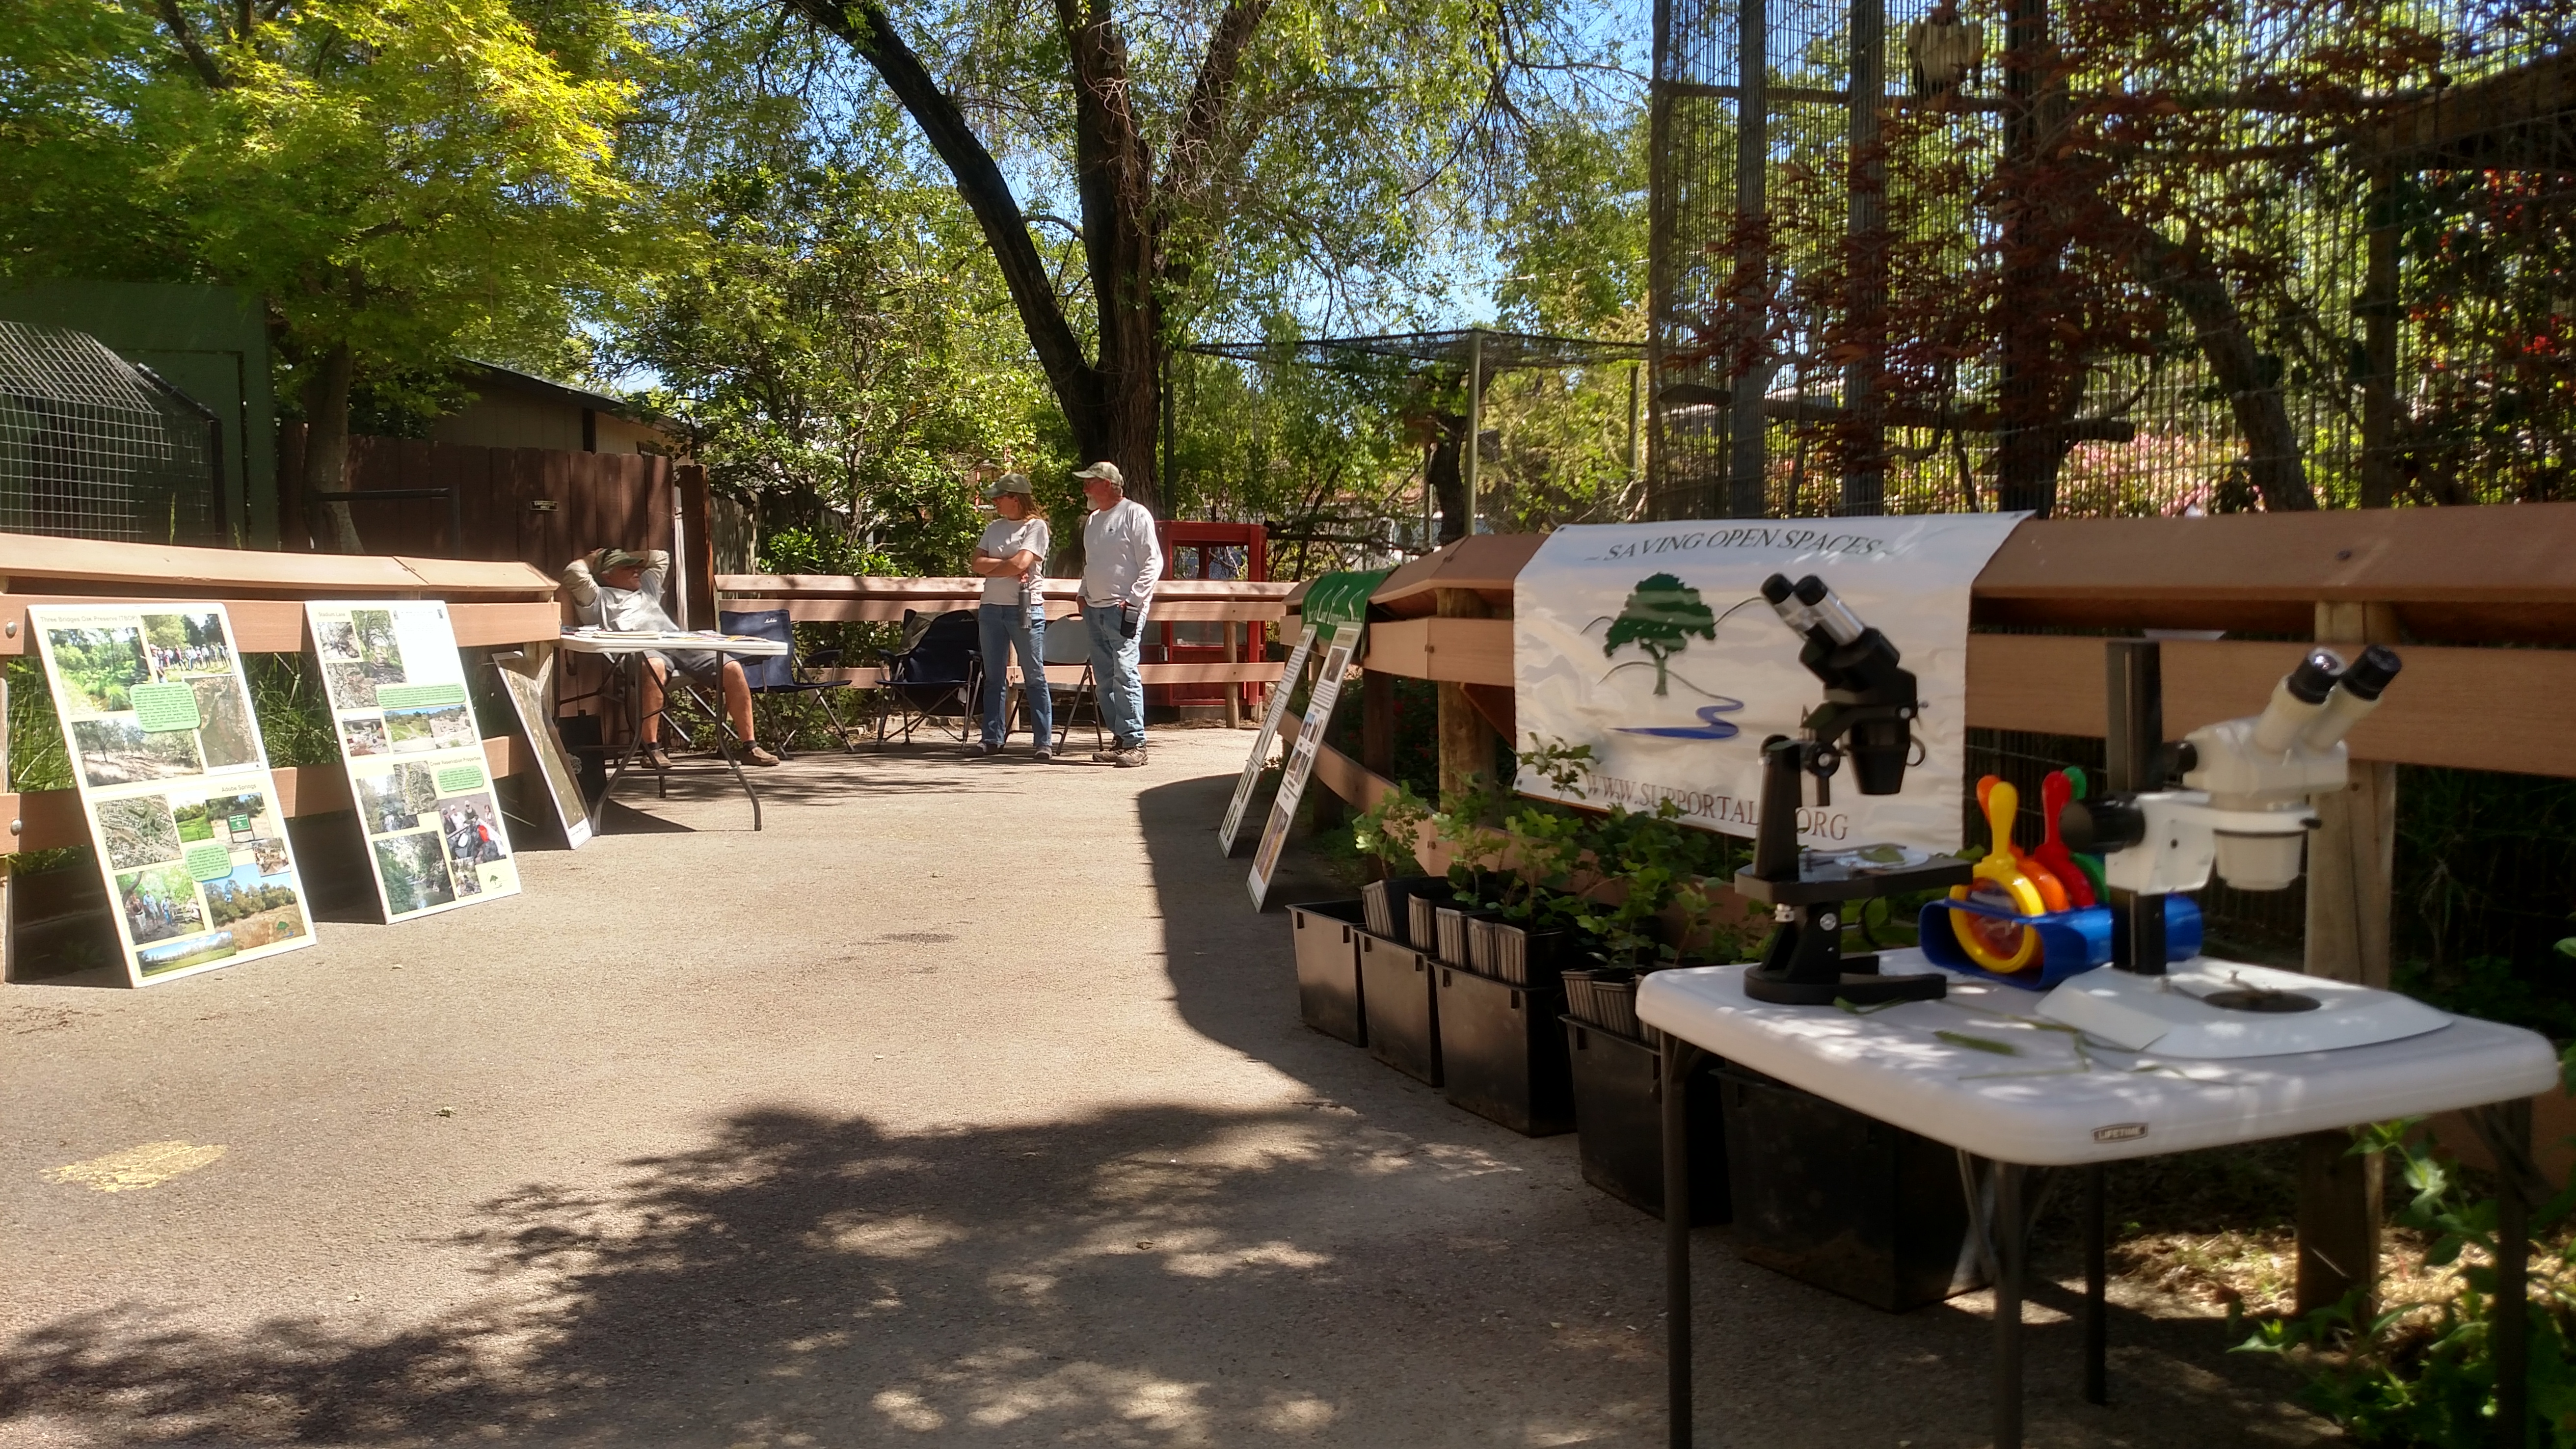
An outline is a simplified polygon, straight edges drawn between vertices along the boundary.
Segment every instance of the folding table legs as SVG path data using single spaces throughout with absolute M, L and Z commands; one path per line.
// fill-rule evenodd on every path
M 1991 1229 L 1995 1336 L 1992 1388 L 1993 1437 L 1995 1449 L 2021 1449 L 2023 1424 L 2023 1295 L 2026 1277 L 2027 1223 L 2022 1200 L 2027 1169 L 2017 1163 L 1992 1163 L 1993 1184 Z
M 2083 1231 L 2086 1285 L 2083 1312 L 2084 1364 L 2083 1397 L 2088 1404 L 2107 1404 L 2107 1364 L 2105 1167 L 2098 1163 L 2083 1168 Z
M 1706 1053 L 1668 1033 L 1661 1034 L 1660 1113 L 1664 1182 L 1662 1202 L 1666 1267 L 1666 1317 L 1668 1397 L 1668 1443 L 1671 1449 L 1691 1449 L 1693 1409 L 1693 1362 L 1691 1349 L 1690 1196 L 1690 1159 L 1689 1080 Z

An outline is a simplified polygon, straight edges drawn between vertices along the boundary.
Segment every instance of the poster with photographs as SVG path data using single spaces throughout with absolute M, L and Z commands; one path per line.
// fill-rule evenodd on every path
M 438 601 L 307 602 L 307 616 L 385 915 L 390 923 L 519 892 L 518 872 L 467 693 L 465 672 L 446 605 Z
M 149 606 L 34 605 L 28 612 L 110 895 L 132 985 L 150 985 L 313 943 L 305 902 L 228 617 L 220 604 L 174 604 Z

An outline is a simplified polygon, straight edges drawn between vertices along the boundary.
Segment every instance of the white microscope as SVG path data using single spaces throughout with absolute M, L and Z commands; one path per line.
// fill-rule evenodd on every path
M 2038 1005 L 2039 1014 L 2124 1049 L 2190 1059 L 2265 1056 L 2371 1044 L 2430 1032 L 2448 1023 L 2443 1013 L 2395 993 L 2288 971 L 2200 956 L 2166 967 L 2163 895 L 2201 889 L 2215 872 L 2242 890 L 2276 890 L 2290 885 L 2300 873 L 2306 832 L 2316 825 L 2313 797 L 2349 787 L 2347 733 L 2373 710 L 2402 665 L 2393 650 L 2371 645 L 2349 666 L 2331 650 L 2315 649 L 2281 680 L 2261 714 L 2203 726 L 2177 745 L 2162 743 L 2160 654 L 2154 641 L 2109 641 L 2108 794 L 2066 806 L 2059 824 L 2070 849 L 2101 852 L 2113 923 L 2113 964 L 2063 981 Z M 2184 789 L 2163 788 L 2179 771 Z

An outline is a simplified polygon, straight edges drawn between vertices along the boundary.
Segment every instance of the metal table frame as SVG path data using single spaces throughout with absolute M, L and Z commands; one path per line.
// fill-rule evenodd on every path
M 724 636 L 676 640 L 665 643 L 641 643 L 625 640 L 608 641 L 567 630 L 561 635 L 562 647 L 571 652 L 594 654 L 611 660 L 628 675 L 626 683 L 630 715 L 629 737 L 600 795 L 588 811 L 592 835 L 600 835 L 605 807 L 642 745 L 646 713 L 642 705 L 641 678 L 642 662 L 648 654 L 684 649 L 706 650 L 722 656 L 761 657 L 785 655 L 789 649 L 782 641 Z M 725 746 L 720 733 L 725 727 L 720 718 L 717 751 L 752 805 L 754 832 L 762 829 L 762 803 L 732 750 Z M 666 679 L 663 706 L 656 714 L 668 714 L 672 690 Z
M 2498 1229 L 2496 1328 L 2498 1443 L 2509 1449 L 2524 1449 L 2528 1422 L 2528 1213 L 2547 1192 L 2530 1153 L 2531 1111 L 2529 1099 L 2513 1099 L 2468 1110 L 2472 1121 L 2502 1169 Z M 2026 1165 L 1980 1159 L 1959 1151 L 1977 1242 L 1992 1275 L 1995 1298 L 1991 1428 L 1996 1449 L 2019 1449 L 2023 1439 L 2024 1375 L 2022 1306 L 2027 1283 Z M 1686 1449 L 1693 1443 L 1694 1364 L 1692 1359 L 1689 1077 L 1712 1054 L 1666 1031 L 1663 1035 L 1661 1109 L 1668 1386 L 1668 1445 Z M 2085 1402 L 2107 1404 L 2107 1335 L 2103 1164 L 2082 1166 L 2085 1287 L 2083 1315 Z M 1992 1196 L 1975 1190 L 1974 1176 L 1981 1161 L 1994 1177 Z

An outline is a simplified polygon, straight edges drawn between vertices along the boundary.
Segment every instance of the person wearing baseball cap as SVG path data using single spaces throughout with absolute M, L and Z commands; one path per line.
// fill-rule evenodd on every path
M 1000 516 L 982 532 L 970 561 L 970 569 L 985 580 L 978 616 L 982 663 L 981 740 L 967 748 L 969 756 L 999 755 L 1008 734 L 1005 710 L 1007 662 L 1016 648 L 1030 714 L 1034 759 L 1042 763 L 1053 759 L 1051 700 L 1043 669 L 1044 611 L 1040 585 L 1051 540 L 1048 522 L 1037 511 L 1029 478 L 1019 473 L 1003 474 L 986 496 Z
M 560 581 L 575 610 L 577 623 L 615 630 L 678 632 L 660 601 L 671 560 L 668 551 L 601 547 L 568 564 Z M 658 744 L 666 681 L 672 669 L 704 687 L 721 687 L 726 712 L 744 748 L 743 760 L 756 766 L 776 766 L 780 758 L 756 743 L 750 693 L 742 664 L 713 650 L 645 651 L 642 672 L 642 763 L 654 770 L 668 770 L 671 761 Z
M 1129 768 L 1147 764 L 1139 637 L 1163 563 L 1154 519 L 1145 507 L 1124 497 L 1122 473 L 1116 464 L 1101 460 L 1075 472 L 1092 510 L 1084 525 L 1084 565 L 1080 594 L 1102 714 L 1113 737 L 1112 748 L 1095 752 L 1093 760 Z

